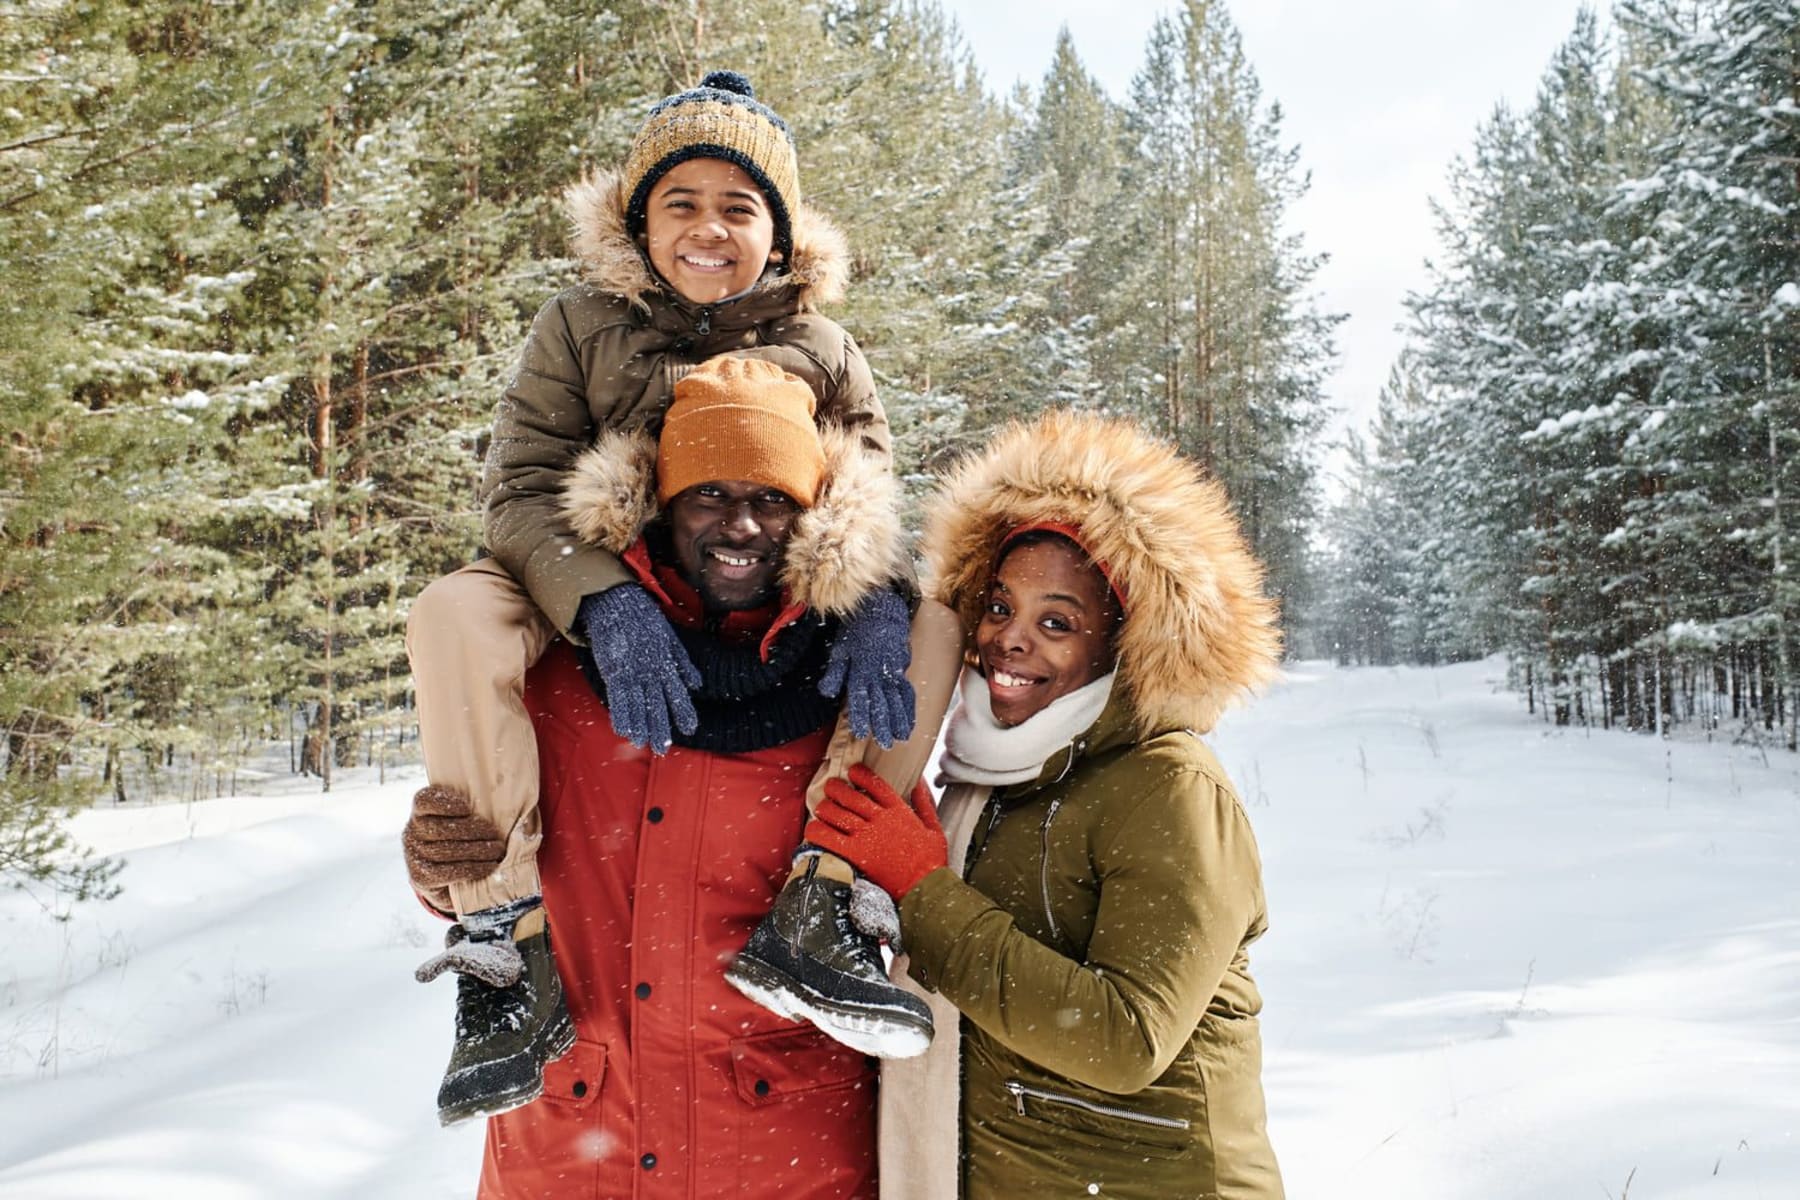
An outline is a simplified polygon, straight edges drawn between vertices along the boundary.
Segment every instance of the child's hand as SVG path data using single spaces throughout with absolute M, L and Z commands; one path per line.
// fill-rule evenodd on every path
M 884 590 L 871 594 L 843 625 L 834 643 L 818 690 L 828 698 L 844 694 L 852 736 L 859 739 L 872 737 L 885 749 L 910 736 L 915 724 L 915 695 L 905 672 L 910 663 L 910 618 L 904 601 L 892 591 Z
M 635 584 L 622 584 L 584 598 L 578 614 L 588 638 L 590 651 L 606 688 L 605 700 L 615 732 L 630 743 L 662 755 L 670 748 L 674 731 L 692 735 L 699 722 L 689 691 L 701 683 L 700 675 L 668 620 L 645 589 Z

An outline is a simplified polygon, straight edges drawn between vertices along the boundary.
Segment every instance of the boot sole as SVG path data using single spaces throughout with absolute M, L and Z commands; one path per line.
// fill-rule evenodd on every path
M 889 1019 L 869 1016 L 866 1008 L 848 1009 L 773 966 L 741 953 L 724 972 L 727 982 L 753 1002 L 791 1020 L 806 1020 L 839 1042 L 862 1053 L 885 1059 L 901 1059 L 919 1056 L 930 1046 L 933 1027 L 906 1010 L 894 1009 Z

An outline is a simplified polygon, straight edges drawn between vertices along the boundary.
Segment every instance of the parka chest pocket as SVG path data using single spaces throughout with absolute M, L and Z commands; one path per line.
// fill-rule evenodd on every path
M 815 1028 L 780 1031 L 734 1039 L 730 1047 L 732 1071 L 737 1094 L 745 1104 L 755 1107 L 773 1104 L 800 1094 L 862 1086 L 872 1088 L 878 1071 L 874 1060 L 844 1047 Z
M 1141 1112 L 1122 1104 L 1108 1103 L 1010 1080 L 1003 1084 L 1015 1114 L 1027 1120 L 1055 1127 L 1058 1131 L 1102 1142 L 1110 1152 L 1137 1153 L 1156 1158 L 1177 1158 L 1188 1152 L 1192 1144 L 1191 1121 Z
M 533 1102 L 490 1119 L 488 1133 L 488 1162 L 484 1167 L 483 1195 L 494 1191 L 500 1178 L 509 1180 L 505 1194 L 548 1194 L 551 1187 L 569 1189 L 568 1194 L 592 1194 L 598 1185 L 605 1156 L 596 1149 L 604 1147 L 601 1098 L 607 1059 L 606 1046 L 597 1042 L 577 1041 L 567 1055 L 544 1066 L 544 1092 Z
M 566 1055 L 545 1065 L 542 1099 L 571 1112 L 587 1109 L 598 1102 L 605 1074 L 607 1057 L 605 1044 L 578 1040 Z

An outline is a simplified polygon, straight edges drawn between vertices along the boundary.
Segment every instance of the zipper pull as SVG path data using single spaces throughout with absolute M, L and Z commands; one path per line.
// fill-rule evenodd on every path
M 700 311 L 696 327 L 696 333 L 701 336 L 710 334 L 712 310 L 710 307 L 703 307 Z
M 1025 1093 L 1024 1086 L 1017 1081 L 1009 1080 L 1003 1084 L 1006 1091 L 1013 1096 L 1017 1115 L 1025 1116 Z

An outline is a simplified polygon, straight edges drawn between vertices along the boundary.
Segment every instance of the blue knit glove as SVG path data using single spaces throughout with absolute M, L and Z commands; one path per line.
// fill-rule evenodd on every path
M 885 749 L 910 736 L 915 724 L 915 692 L 905 673 L 910 661 L 910 618 L 905 602 L 892 591 L 884 590 L 871 594 L 846 621 L 832 647 L 819 690 L 826 697 L 845 696 L 852 737 L 872 737 Z
M 605 685 L 607 706 L 614 730 L 631 744 L 665 754 L 672 742 L 671 726 L 683 734 L 693 734 L 699 722 L 689 691 L 700 684 L 701 677 L 666 616 L 642 586 L 627 583 L 585 597 L 578 610 L 593 659 Z

